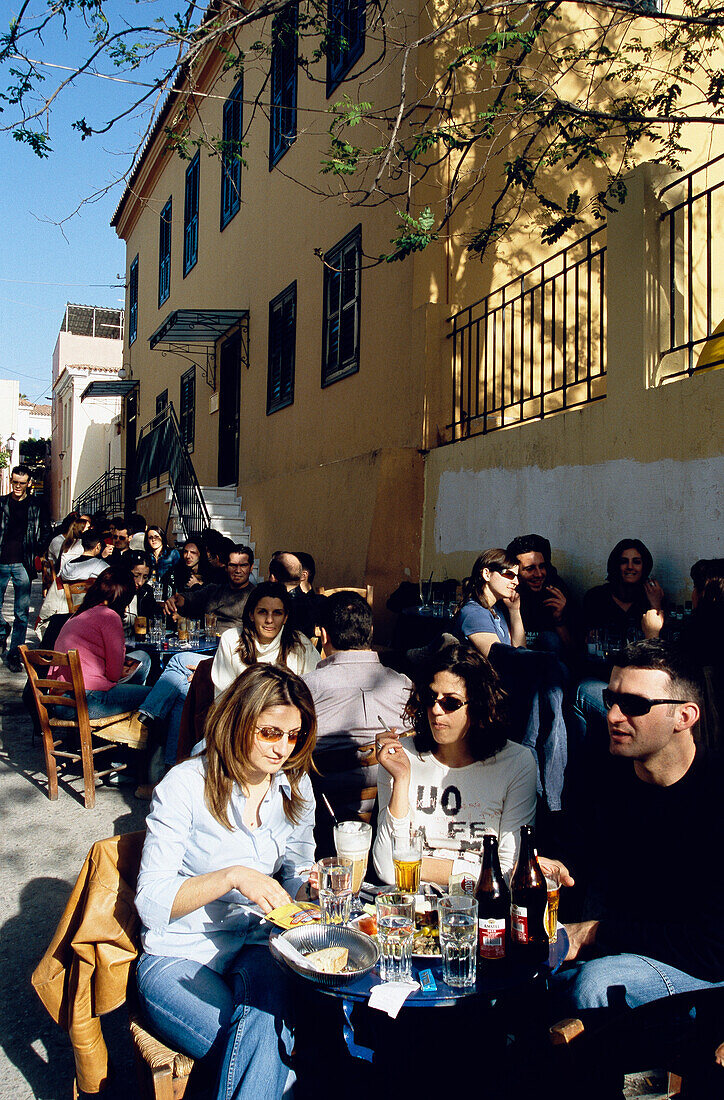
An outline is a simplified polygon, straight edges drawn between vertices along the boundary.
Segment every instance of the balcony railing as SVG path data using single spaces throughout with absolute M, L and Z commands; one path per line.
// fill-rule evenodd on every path
M 724 289 L 717 269 L 713 279 L 712 240 L 718 241 L 724 219 L 724 153 L 669 184 L 660 193 L 661 200 L 673 203 L 661 216 L 662 236 L 662 256 L 665 266 L 662 289 L 661 315 L 663 319 L 660 349 L 660 381 L 693 374 L 698 370 L 724 365 L 724 335 L 713 340 L 709 349 L 704 347 L 724 321 Z
M 453 397 L 450 441 L 489 432 L 579 406 L 605 396 L 606 357 L 605 226 L 550 257 L 535 267 L 452 316 L 453 366 Z
M 162 478 L 166 475 L 186 537 L 210 526 L 209 516 L 190 456 L 182 440 L 178 422 L 172 403 L 168 405 L 140 430 L 136 458 L 138 496 L 160 487 Z
M 103 511 L 109 516 L 123 514 L 125 510 L 124 492 L 125 482 L 125 470 L 121 468 L 113 468 L 102 475 L 89 487 L 74 500 L 73 507 L 75 511 L 91 515 L 98 511 Z

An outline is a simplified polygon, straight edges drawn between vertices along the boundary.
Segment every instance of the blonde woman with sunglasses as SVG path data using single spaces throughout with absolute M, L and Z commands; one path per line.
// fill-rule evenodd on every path
M 225 1100 L 281 1096 L 293 1078 L 287 1064 L 292 1045 L 288 990 L 283 973 L 273 964 L 266 942 L 269 926 L 261 923 L 264 913 L 295 898 L 309 897 L 309 874 L 314 858 L 314 800 L 308 774 L 316 735 L 316 720 L 311 695 L 303 681 L 284 667 L 258 664 L 244 672 L 214 706 L 207 721 L 204 752 L 174 767 L 154 790 L 135 901 L 142 923 L 143 952 L 136 970 L 141 1002 L 155 1033 L 175 1048 L 199 1060 L 216 1081 L 215 1095 Z
M 496 644 L 525 648 L 526 640 L 520 609 L 520 594 L 518 590 L 518 562 L 510 559 L 502 548 L 488 549 L 477 557 L 465 588 L 465 599 L 455 620 L 455 632 L 461 640 L 470 642 L 484 657 L 488 657 L 491 647 Z

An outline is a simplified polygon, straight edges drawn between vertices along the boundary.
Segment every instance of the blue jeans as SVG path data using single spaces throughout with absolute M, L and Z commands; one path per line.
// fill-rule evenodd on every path
M 294 1075 L 288 1065 L 293 1043 L 289 1019 L 291 1002 L 287 977 L 273 961 L 266 945 L 243 947 L 225 974 L 221 975 L 200 963 L 189 960 L 143 954 L 137 963 L 136 978 L 141 1002 L 154 1031 L 171 1046 L 197 1059 L 208 1058 L 210 1066 L 218 1067 L 217 1100 L 255 1100 L 280 1098 L 294 1082 Z
M 647 957 L 630 954 L 621 954 L 591 959 L 564 966 L 551 977 L 551 989 L 564 998 L 570 1015 L 577 1015 L 582 1012 L 605 1009 L 622 1012 L 627 1008 L 636 1008 L 662 998 L 724 986 L 724 982 L 714 983 L 696 978 L 671 966 Z
M 116 685 L 107 691 L 91 690 L 86 692 L 89 716 L 91 719 L 104 717 L 127 711 L 134 711 L 140 708 L 151 689 L 144 684 L 150 668 L 151 658 L 143 650 L 127 652 L 127 659 L 139 660 L 139 667 L 129 681 Z
M 578 687 L 573 711 L 581 744 L 585 739 L 594 738 L 604 746 L 608 746 L 607 711 L 603 704 L 602 692 L 608 685 L 608 681 L 597 679 L 589 678 L 581 681 Z
M 165 751 L 165 762 L 170 765 L 175 764 L 183 706 L 190 687 L 190 677 L 197 666 L 208 655 L 190 652 L 176 654 L 171 658 L 163 672 L 143 703 L 142 712 L 154 721 L 167 721 L 167 731 Z
M 25 567 L 21 562 L 10 564 L 0 564 L 0 628 L 6 628 L 7 624 L 2 614 L 2 606 L 9 580 L 13 581 L 14 595 L 13 614 L 14 618 L 9 649 L 10 654 L 16 652 L 19 646 L 25 643 L 28 619 L 31 589 L 31 580 Z

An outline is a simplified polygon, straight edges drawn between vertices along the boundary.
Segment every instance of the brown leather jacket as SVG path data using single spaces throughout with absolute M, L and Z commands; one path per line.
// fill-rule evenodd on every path
M 68 1031 L 74 1052 L 78 1088 L 89 1093 L 99 1092 L 108 1081 L 108 1056 L 99 1017 L 125 1003 L 131 967 L 140 949 L 140 924 L 134 902 L 136 883 L 145 833 L 141 831 L 96 842 L 90 850 L 50 945 L 32 977 L 33 986 L 53 1019 Z

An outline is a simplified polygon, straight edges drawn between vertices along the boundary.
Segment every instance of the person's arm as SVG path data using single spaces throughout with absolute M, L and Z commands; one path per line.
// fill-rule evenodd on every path
M 487 608 L 483 607 L 478 601 L 470 600 L 459 611 L 459 629 L 462 636 L 480 652 L 483 656 L 487 658 L 492 647 L 495 643 L 502 644 L 501 639 L 495 631 L 492 612 Z
M 125 638 L 122 620 L 118 614 L 112 611 L 110 615 L 105 615 L 103 624 L 99 632 L 103 640 L 105 663 L 105 674 L 108 680 L 116 685 L 123 674 L 126 653 Z
M 509 619 L 509 626 L 512 646 L 517 647 L 526 647 L 526 637 L 521 612 L 521 601 L 520 592 L 517 588 L 513 597 L 505 598 L 502 601 L 508 611 Z
M 407 798 L 400 798 L 402 791 L 400 783 L 393 780 L 392 773 L 383 765 L 378 767 L 377 785 L 378 823 L 373 849 L 373 860 L 376 872 L 383 883 L 394 883 L 395 879 L 392 855 L 392 839 L 397 831 L 409 830 L 411 819 L 409 811 L 409 774 L 407 782 Z M 390 806 L 393 795 L 393 785 L 398 789 L 398 801 L 406 802 L 407 808 L 403 817 L 398 819 L 390 812 Z M 406 757 L 404 750 L 398 744 L 393 755 L 402 754 Z M 381 754 L 378 749 L 378 761 Z
M 218 647 L 212 663 L 211 675 L 216 698 L 234 682 L 246 666 L 242 662 L 237 650 L 239 641 L 239 632 L 236 627 L 232 627 L 221 635 Z
M 651 608 L 642 615 L 641 626 L 645 639 L 658 638 L 664 625 L 664 611 Z
M 309 880 L 309 873 L 314 868 L 315 854 L 315 842 L 313 832 L 315 820 L 315 801 L 310 779 L 306 776 L 300 785 L 300 792 L 305 799 L 303 812 L 299 821 L 295 825 L 286 845 L 280 865 L 274 874 L 291 897 L 298 897 Z
M 571 634 L 565 619 L 567 604 L 567 597 L 561 589 L 553 585 L 548 585 L 545 590 L 549 594 L 542 604 L 550 611 L 553 621 L 554 628 L 564 646 L 568 648 L 572 647 L 573 642 Z
M 475 649 L 479 651 L 483 656 L 487 658 L 493 645 L 497 643 L 501 645 L 501 641 L 497 634 L 480 632 L 472 634 L 467 637 L 467 641 L 473 645 Z
M 502 873 L 509 877 L 516 863 L 521 826 L 535 822 L 537 795 L 536 791 L 537 775 L 536 760 L 533 751 L 529 749 L 516 765 L 504 794 L 502 811 L 499 824 L 499 854 Z
M 653 578 L 648 578 L 644 584 L 644 588 L 646 596 L 652 609 L 660 612 L 663 609 L 665 597 L 664 591 L 661 585 Z

